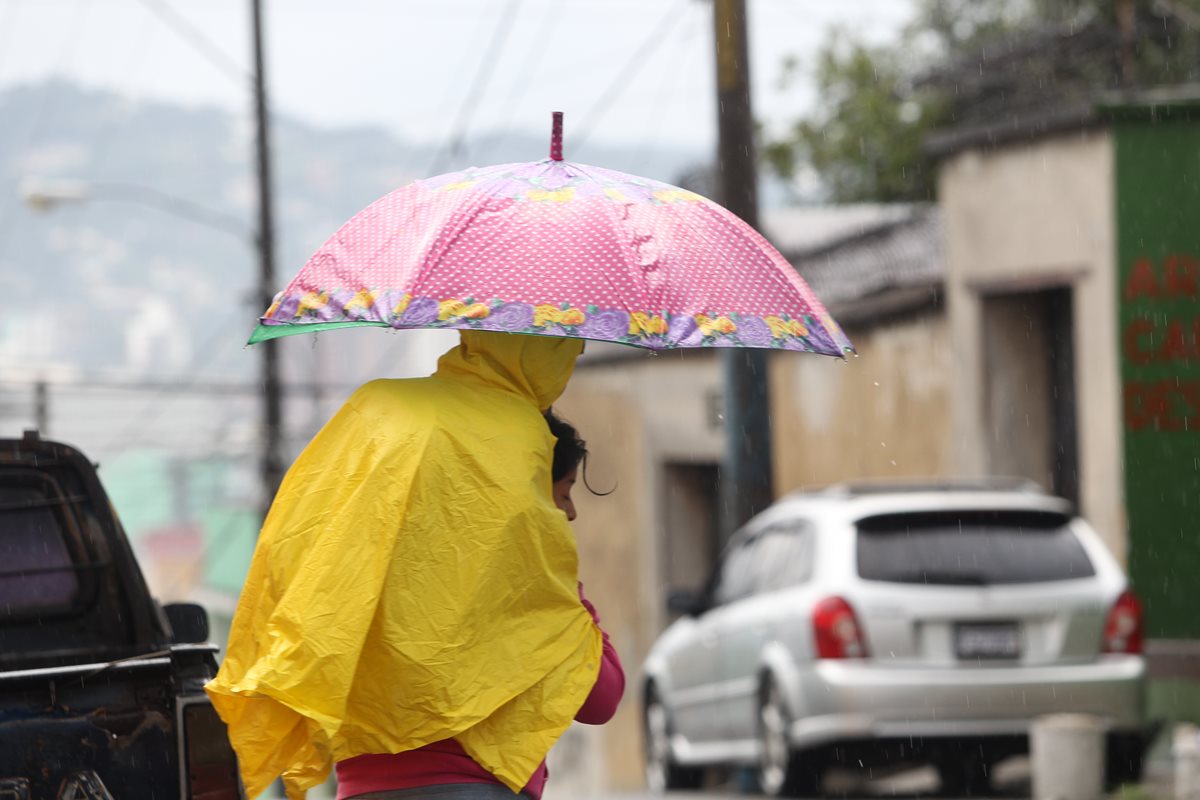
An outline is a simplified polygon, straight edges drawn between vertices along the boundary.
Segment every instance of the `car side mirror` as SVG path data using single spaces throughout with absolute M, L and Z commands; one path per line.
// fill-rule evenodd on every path
M 703 592 L 690 589 L 673 589 L 668 591 L 666 601 L 668 612 L 690 616 L 696 616 L 707 610 L 706 598 Z
M 207 612 L 202 606 L 192 603 L 172 603 L 165 605 L 164 610 L 171 629 L 173 643 L 178 644 L 204 643 L 208 641 L 209 635 L 209 628 Z

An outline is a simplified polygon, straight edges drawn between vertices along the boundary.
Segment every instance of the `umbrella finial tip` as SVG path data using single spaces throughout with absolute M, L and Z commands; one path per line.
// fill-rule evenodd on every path
M 563 127 L 563 112 L 556 111 L 552 113 L 552 131 L 550 149 L 550 158 L 555 161 L 563 161 L 562 149 Z

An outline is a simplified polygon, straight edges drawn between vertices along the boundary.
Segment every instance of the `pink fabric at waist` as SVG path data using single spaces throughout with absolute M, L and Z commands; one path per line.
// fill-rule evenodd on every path
M 449 739 L 398 754 L 370 754 L 357 756 L 337 763 L 336 770 L 338 785 L 337 800 L 344 800 L 364 793 L 459 783 L 477 783 L 500 784 L 499 780 L 469 757 L 456 740 Z M 540 800 L 547 779 L 547 767 L 543 760 L 522 792 L 532 800 Z

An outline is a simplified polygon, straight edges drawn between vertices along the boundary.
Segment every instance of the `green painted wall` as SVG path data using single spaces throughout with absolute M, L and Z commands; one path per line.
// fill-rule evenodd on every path
M 229 508 L 217 508 L 201 512 L 200 519 L 205 537 L 205 584 L 211 588 L 221 590 L 233 596 L 240 594 L 254 551 L 261 521 L 256 510 Z
M 203 556 L 205 564 L 199 578 L 204 586 L 236 596 L 241 590 L 256 543 L 260 522 L 257 510 L 231 498 L 231 482 L 237 480 L 229 464 L 221 460 L 181 462 L 168 453 L 147 450 L 129 452 L 101 467 L 100 476 L 135 548 L 152 530 L 185 523 L 198 523 L 204 539 Z
M 102 463 L 98 473 L 130 539 L 136 542 L 149 530 L 174 522 L 173 488 L 165 457 L 161 453 L 145 450 L 126 452 L 109 462 Z
M 1117 248 L 1121 375 L 1123 381 L 1125 478 L 1131 580 L 1146 609 L 1147 633 L 1151 637 L 1200 638 L 1200 298 L 1200 103 L 1112 108 L 1115 156 Z

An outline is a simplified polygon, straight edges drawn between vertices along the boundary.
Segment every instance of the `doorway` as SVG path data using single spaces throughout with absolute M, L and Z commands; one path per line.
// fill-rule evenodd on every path
M 982 300 L 984 399 L 989 450 L 987 462 L 992 474 L 1030 478 L 1058 495 L 1078 505 L 1079 485 L 1073 294 L 1070 285 L 1037 290 L 986 295 Z
M 660 583 L 665 608 L 667 594 L 673 590 L 702 588 L 708 579 L 718 554 L 718 466 L 713 463 L 688 463 L 668 462 L 664 469 L 664 515 L 660 554 L 661 558 Z

